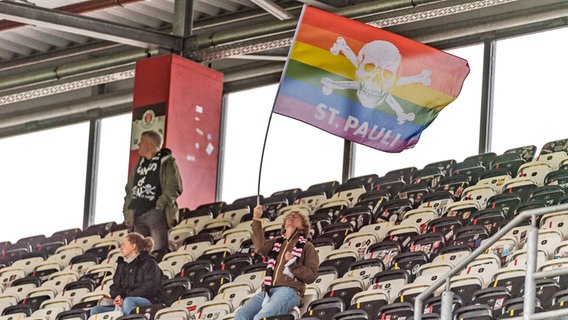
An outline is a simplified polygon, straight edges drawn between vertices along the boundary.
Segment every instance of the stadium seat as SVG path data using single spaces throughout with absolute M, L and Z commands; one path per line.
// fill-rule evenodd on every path
M 464 189 L 461 197 L 462 201 L 465 200 L 472 200 L 478 203 L 478 209 L 483 209 L 487 206 L 488 199 L 497 194 L 493 187 L 488 185 L 474 185 Z
M 339 278 L 334 280 L 330 283 L 327 291 L 322 298 L 335 297 L 339 297 L 344 303 L 347 306 L 351 304 L 351 300 L 354 295 L 364 290 L 364 285 L 363 280 L 357 278 L 351 277 L 346 278 Z
M 234 228 L 226 230 L 224 233 L 223 231 L 222 238 L 216 243 L 218 244 L 227 245 L 232 247 L 234 251 L 238 251 L 240 249 L 242 242 L 247 240 L 251 238 L 251 231 L 244 229 L 237 229 Z
M 387 239 L 369 246 L 366 254 L 364 258 L 369 259 L 376 258 L 382 261 L 384 266 L 386 267 L 390 266 L 392 259 L 402 251 L 402 246 L 399 242 Z
M 156 320 L 187 320 L 191 319 L 190 316 L 189 311 L 188 311 L 184 308 L 175 308 L 169 307 L 160 310 L 157 312 L 154 318 Z
M 534 189 L 529 193 L 528 201 L 545 201 L 549 205 L 554 205 L 560 203 L 564 199 L 566 195 L 565 190 L 561 186 L 557 185 L 544 185 L 546 186 L 541 186 Z
M 377 239 L 377 242 L 381 241 L 385 238 L 389 228 L 395 226 L 395 224 L 390 222 L 384 221 L 379 221 L 381 222 L 371 224 L 366 226 L 364 226 L 358 231 L 361 232 L 371 232 L 375 234 Z
M 191 288 L 184 293 L 180 295 L 178 299 L 173 302 L 169 307 L 176 308 L 184 308 L 189 311 L 190 315 L 194 316 L 198 307 L 205 302 L 212 300 L 213 296 L 210 290 L 206 288 Z
M 485 153 L 481 153 L 469 156 L 466 157 L 463 161 L 463 162 L 479 164 L 485 166 L 483 167 L 489 168 L 490 165 L 492 160 L 497 157 L 496 153 L 492 152 L 487 152 Z
M 251 209 L 249 205 L 244 203 L 242 204 L 231 204 L 221 207 L 219 211 L 219 217 L 226 219 L 230 219 L 233 226 L 237 226 L 238 224 L 242 222 L 243 217 L 251 213 Z
M 523 267 L 514 266 L 512 267 L 503 267 L 495 272 L 493 276 L 492 282 L 492 286 L 496 287 L 500 286 L 508 289 L 512 298 L 522 297 L 522 294 L 524 290 L 526 271 Z
M 443 173 L 439 169 L 435 167 L 425 167 L 425 168 L 417 170 L 413 172 L 411 180 L 411 184 L 417 184 L 422 182 L 428 187 L 432 189 L 436 189 L 440 180 L 444 177 Z
M 362 176 L 351 177 L 346 180 L 344 184 L 355 182 L 361 183 L 365 188 L 366 190 L 370 190 L 374 188 L 373 187 L 374 183 L 378 180 L 379 176 L 378 175 L 373 173 L 373 174 L 362 175 Z
M 546 214 L 545 214 L 540 217 L 540 229 L 551 229 L 555 230 L 560 231 L 563 239 L 568 240 L 568 211 L 558 211 Z
M 471 254 L 472 250 L 469 246 L 465 245 L 447 245 L 439 250 L 438 255 L 433 258 L 432 261 L 434 263 L 447 263 L 455 265 Z
M 446 212 L 447 206 L 453 203 L 454 199 L 452 195 L 449 191 L 435 191 L 425 195 L 423 200 L 418 209 L 434 209 L 438 216 L 440 216 Z
M 428 254 L 422 251 L 417 251 L 413 252 L 404 252 L 400 253 L 394 257 L 390 265 L 390 269 L 400 269 L 405 270 L 409 275 L 409 282 L 413 281 L 421 265 L 423 265 L 429 262 Z
M 320 266 L 318 269 L 318 276 L 315 281 L 311 284 L 319 289 L 320 294 L 325 294 L 328 290 L 329 286 L 333 280 L 339 278 L 339 273 L 335 267 L 331 266 Z
M 314 190 L 309 190 L 303 191 L 297 194 L 296 198 L 293 204 L 298 205 L 307 206 L 311 212 L 313 212 L 318 208 L 321 203 L 325 201 L 328 197 L 324 191 L 320 190 Z
M 476 185 L 480 186 L 483 185 L 488 185 L 493 187 L 493 188 L 498 194 L 502 192 L 503 186 L 506 182 L 513 178 L 513 177 L 507 168 L 494 168 L 493 169 L 487 170 L 483 173 L 481 175 Z
M 353 297 L 350 306 L 347 308 L 350 310 L 364 310 L 369 316 L 378 315 L 381 307 L 387 304 L 389 300 L 389 296 L 387 292 L 378 288 L 373 290 L 367 290 L 356 293 Z
M 336 249 L 329 253 L 323 261 L 320 261 L 320 267 L 333 266 L 338 272 L 338 277 L 342 277 L 347 271 L 351 263 L 357 261 L 359 257 L 357 250 L 350 248 L 345 248 L 341 249 Z
M 421 265 L 416 274 L 415 280 L 412 282 L 415 284 L 431 284 L 435 281 L 441 276 L 452 270 L 453 266 L 452 264 L 444 262 L 432 262 Z
M 368 290 L 374 290 L 379 289 L 383 290 L 389 295 L 389 304 L 397 297 L 402 287 L 408 283 L 409 283 L 409 275 L 406 270 L 400 269 L 389 269 L 376 274 L 371 281 L 371 285 Z
M 163 259 L 159 263 L 160 267 L 164 273 L 168 278 L 172 278 L 181 271 L 181 269 L 185 264 L 189 262 L 194 261 L 194 257 L 189 253 L 185 251 L 173 251 L 175 252 L 170 252 L 164 255 Z
M 231 302 L 222 300 L 213 300 L 204 302 L 197 308 L 196 313 L 196 319 L 209 319 L 218 317 L 223 316 L 229 314 L 233 312 L 233 307 Z
M 450 280 L 450 290 L 456 295 L 460 297 L 462 301 L 464 306 L 470 304 L 472 300 L 473 294 L 476 291 L 483 288 L 484 284 L 482 279 L 479 275 L 469 274 L 460 274 L 453 276 Z M 444 289 L 439 289 L 440 293 Z
M 431 192 L 431 188 L 427 184 L 426 182 L 420 182 L 418 183 L 405 185 L 399 192 L 395 198 L 396 199 L 405 199 L 410 200 L 413 208 L 417 208 L 421 204 L 423 199 L 425 195 Z M 403 219 L 400 216 L 399 219 Z
M 431 208 L 417 208 L 406 212 L 402 218 L 401 225 L 410 225 L 419 227 L 420 232 L 424 232 L 428 226 L 428 222 L 435 219 L 439 218 L 438 212 Z
M 486 305 L 479 304 L 477 305 L 472 305 L 464 306 L 453 311 L 454 315 L 454 319 L 467 320 L 493 320 L 493 311 L 490 307 Z
M 413 304 L 416 297 L 429 287 L 429 284 L 420 283 L 416 283 L 412 282 L 402 286 L 397 297 L 395 298 L 394 303 L 409 302 Z M 434 295 L 430 295 L 430 297 L 432 296 Z
M 514 192 L 518 193 L 523 201 L 527 200 L 532 190 L 538 187 L 536 183 L 532 178 L 526 177 L 517 177 L 507 180 L 503 185 L 502 189 L 502 193 L 510 193 Z
M 217 295 L 212 299 L 215 300 L 227 301 L 231 303 L 232 310 L 236 310 L 240 304 L 243 299 L 247 296 L 255 293 L 251 284 L 242 282 L 231 282 L 222 284 L 218 291 Z
M 412 201 L 408 199 L 394 199 L 385 202 L 384 205 L 383 210 L 378 214 L 377 218 L 386 221 L 393 223 L 397 223 L 407 211 L 414 209 L 412 205 Z
M 535 162 L 542 162 L 548 164 L 551 169 L 556 171 L 559 167 L 561 162 L 567 159 L 568 159 L 568 156 L 567 151 L 563 150 L 547 153 L 542 153 L 542 149 L 540 155 L 536 158 Z
M 540 229 L 538 233 L 538 249 L 546 252 L 548 256 L 548 259 L 552 259 L 554 256 L 556 247 L 563 241 L 562 233 L 560 231 L 551 229 Z M 524 249 L 527 245 L 526 243 Z
M 485 253 L 492 253 L 496 255 L 501 258 L 502 265 L 506 265 L 510 260 L 514 252 L 518 249 L 518 245 L 516 239 L 512 237 L 508 237 L 504 236 L 498 240 L 486 249 Z M 490 239 L 486 239 L 482 241 L 482 245 L 483 244 Z
M 385 270 L 385 267 L 380 259 L 375 258 L 373 259 L 365 259 L 358 261 L 352 262 L 349 266 L 347 272 L 342 277 L 354 277 L 359 279 L 363 281 L 365 291 L 370 286 L 372 278 L 374 275 Z
M 445 237 L 443 233 L 439 232 L 432 232 L 418 235 L 411 238 L 410 244 L 408 248 L 410 252 L 416 252 L 418 251 L 426 253 L 429 259 L 437 255 L 438 255 L 439 250 L 445 246 Z
M 479 180 L 480 176 L 487 170 L 487 165 L 482 162 L 465 161 L 456 163 L 453 165 L 450 172 L 452 176 L 455 175 L 463 175 L 467 177 L 470 185 L 476 184 Z
M 168 241 L 170 250 L 174 251 L 181 246 L 186 238 L 193 236 L 197 233 L 194 227 L 187 224 L 179 224 L 168 230 Z
M 400 179 L 404 182 L 407 183 L 411 183 L 413 174 L 418 169 L 415 167 L 404 167 L 406 168 L 401 168 L 392 170 L 387 172 L 384 176 L 385 177 L 395 177 Z
M 232 275 L 234 277 L 241 275 L 243 271 L 247 266 L 251 266 L 253 263 L 253 257 L 248 253 L 234 253 L 222 259 L 221 266 L 221 270 L 225 270 L 229 271 Z
M 414 312 L 413 309 L 413 305 L 409 302 L 400 302 L 396 303 L 393 303 L 382 306 L 379 310 L 379 316 L 385 319 L 389 318 L 400 319 L 400 318 L 405 319 L 409 317 L 413 316 Z
M 336 187 L 332 194 L 329 198 L 332 199 L 338 199 L 347 200 L 349 206 L 352 207 L 358 200 L 361 194 L 365 193 L 367 191 L 363 183 L 356 181 L 347 182 Z
M 495 272 L 501 268 L 501 259 L 494 254 L 480 254 L 476 259 L 471 262 L 465 267 L 461 273 L 463 275 L 472 275 L 479 276 L 483 282 L 482 287 L 485 288 L 490 284 L 492 279 Z
M 346 309 L 345 302 L 344 304 L 343 300 L 337 297 L 329 297 L 312 301 L 308 306 L 306 313 L 302 315 L 302 319 L 307 316 L 315 316 L 317 313 L 317 317 L 323 319 L 330 319 L 333 315 L 343 311 Z
M 227 282 L 231 282 L 233 278 L 232 274 L 226 270 L 216 270 L 209 273 L 203 274 L 199 282 L 200 283 L 193 283 L 194 287 L 203 287 L 209 289 L 213 295 L 217 295 L 218 291 L 222 284 Z
M 375 233 L 370 232 L 357 232 L 347 235 L 345 238 L 342 245 L 341 244 L 340 249 L 345 248 L 350 248 L 355 250 L 358 254 L 358 260 L 362 259 L 367 251 L 367 248 L 371 245 L 377 242 L 377 238 Z
M 517 175 L 518 168 L 524 163 L 531 160 L 523 159 L 518 153 L 514 152 L 510 152 L 508 153 L 506 152 L 494 158 L 491 162 L 490 169 L 498 168 L 502 168 L 507 169 L 512 178 Z
M 502 308 L 504 303 L 511 298 L 511 294 L 508 288 L 500 286 L 493 287 L 489 287 L 480 289 L 474 292 L 472 300 L 472 305 L 486 305 L 490 307 L 492 311 L 493 318 L 497 318 L 503 313 Z
M 526 267 L 527 257 L 527 249 L 518 249 L 511 254 L 509 262 L 507 263 L 507 267 L 511 266 L 512 267 Z M 537 259 L 536 265 L 538 269 L 544 262 L 548 260 L 548 253 L 541 249 L 537 249 Z
M 357 231 L 364 226 L 369 225 L 373 221 L 372 214 L 369 208 L 360 206 L 355 206 L 357 207 L 346 208 L 342 210 L 338 213 L 338 217 L 336 218 L 335 222 L 347 222 L 351 223 L 353 227 L 353 231 Z
M 473 214 L 469 223 L 469 225 L 478 225 L 483 226 L 487 229 L 490 236 L 497 232 L 501 226 L 503 226 L 508 221 L 506 216 L 502 209 L 497 208 L 488 208 L 477 211 Z
M 332 317 L 332 320 L 370 320 L 369 316 L 366 311 L 362 310 L 358 310 L 354 309 L 356 310 L 347 310 L 340 312 L 336 314 Z
M 469 226 L 464 226 L 456 230 L 455 233 L 454 239 L 450 241 L 448 245 L 465 245 L 469 246 L 473 250 L 480 246 L 483 240 L 489 238 L 489 233 L 484 226 L 468 225 Z
M 306 286 L 306 291 L 305 289 L 304 295 L 301 300 L 300 305 L 298 308 L 300 314 L 305 314 L 307 311 L 308 306 L 312 301 L 317 300 L 323 297 L 323 295 L 320 291 L 318 287 L 312 284 L 310 284 Z
M 424 305 L 425 314 L 423 315 L 423 319 L 426 320 L 425 316 L 432 314 L 438 317 L 437 319 L 439 319 L 438 315 L 441 314 L 442 295 L 437 296 L 431 297 L 425 300 Z M 464 304 L 461 297 L 457 295 L 454 295 L 452 303 L 452 309 L 454 310 L 462 307 Z
M 513 298 L 509 299 L 503 303 L 502 312 L 498 319 L 507 319 L 515 317 L 523 316 L 524 302 L 524 297 L 519 298 Z M 543 311 L 542 305 L 540 299 L 536 298 L 534 301 L 534 313 L 538 313 Z
M 471 216 L 480 209 L 478 202 L 473 200 L 461 200 L 451 204 L 446 207 L 446 211 L 442 216 L 451 217 L 457 217 L 461 220 L 464 225 L 468 223 L 471 219 Z
M 532 161 L 534 162 L 528 162 L 521 165 L 518 169 L 517 177 L 526 177 L 530 178 L 535 182 L 537 186 L 543 186 L 545 181 L 546 176 L 553 170 L 549 164 L 544 162 Z
M 402 246 L 403 250 L 407 249 L 409 245 L 412 238 L 420 234 L 420 230 L 418 226 L 410 225 L 398 225 L 391 228 L 387 231 L 386 237 L 387 239 L 399 242 Z

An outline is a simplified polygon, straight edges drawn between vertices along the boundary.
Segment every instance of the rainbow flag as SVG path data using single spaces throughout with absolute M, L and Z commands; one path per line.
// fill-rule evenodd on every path
M 311 7 L 305 6 L 300 19 L 274 104 L 273 112 L 302 121 L 345 139 L 387 152 L 399 152 L 412 147 L 418 142 L 421 132 L 428 127 L 442 109 L 456 99 L 469 72 L 468 61 L 418 42 L 366 24 Z

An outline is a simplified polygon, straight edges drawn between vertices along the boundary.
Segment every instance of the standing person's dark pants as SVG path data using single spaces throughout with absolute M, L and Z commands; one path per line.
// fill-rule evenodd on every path
M 151 236 L 154 242 L 154 250 L 164 254 L 168 251 L 168 228 L 164 211 L 154 208 L 136 216 L 134 220 L 133 231 L 141 234 L 144 236 Z

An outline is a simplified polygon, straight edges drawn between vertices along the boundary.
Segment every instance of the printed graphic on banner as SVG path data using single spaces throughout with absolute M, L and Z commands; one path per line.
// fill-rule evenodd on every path
M 131 150 L 138 150 L 138 145 L 142 132 L 152 130 L 159 133 L 163 136 L 165 131 L 166 105 L 165 101 L 160 103 L 152 104 L 150 105 L 133 109 L 133 114 L 131 138 Z
M 399 152 L 416 144 L 422 131 L 432 122 L 443 108 L 456 99 L 469 72 L 467 61 L 420 43 L 372 26 L 314 8 L 305 6 L 300 20 L 274 105 L 274 112 L 294 118 L 346 139 L 388 152 Z

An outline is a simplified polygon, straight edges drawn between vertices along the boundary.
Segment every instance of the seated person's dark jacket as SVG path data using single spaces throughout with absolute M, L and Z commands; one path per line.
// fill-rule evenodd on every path
M 119 295 L 123 298 L 130 297 L 144 297 L 153 302 L 157 301 L 159 291 L 161 290 L 162 272 L 158 265 L 156 258 L 148 253 L 142 252 L 130 263 L 125 262 L 123 257 L 117 258 L 117 267 L 113 279 L 113 283 L 110 287 L 110 294 L 113 299 Z

